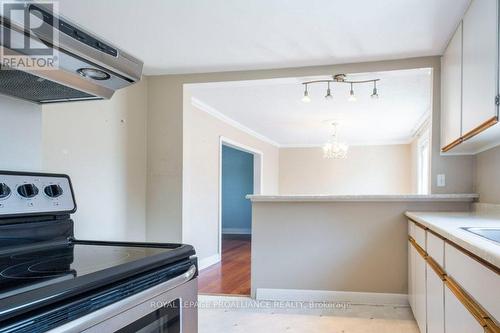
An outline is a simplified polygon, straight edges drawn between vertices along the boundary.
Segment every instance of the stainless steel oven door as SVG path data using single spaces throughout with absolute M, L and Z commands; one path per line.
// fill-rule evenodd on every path
M 51 333 L 70 332 L 100 333 L 104 332 L 129 333 L 197 333 L 198 324 L 197 301 L 197 279 L 192 279 L 196 271 L 194 264 L 187 272 L 182 275 L 94 312 L 50 331 Z

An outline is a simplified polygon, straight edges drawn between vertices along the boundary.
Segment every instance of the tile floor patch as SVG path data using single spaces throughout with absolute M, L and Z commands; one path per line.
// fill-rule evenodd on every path
M 418 328 L 409 307 L 399 306 L 382 306 L 339 304 L 296 302 L 258 302 L 246 297 L 232 297 L 199 295 L 199 333 L 279 333 L 283 332 L 290 333 L 311 333 L 315 332 L 348 333 L 419 333 Z

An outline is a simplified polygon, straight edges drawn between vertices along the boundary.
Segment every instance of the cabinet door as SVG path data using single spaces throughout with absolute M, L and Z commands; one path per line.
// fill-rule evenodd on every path
M 408 242 L 408 300 L 413 312 L 415 312 L 414 297 L 414 266 L 415 266 L 414 262 L 415 254 L 414 255 L 415 250 L 410 242 Z
M 427 297 L 427 333 L 444 333 L 444 283 L 441 279 L 432 269 L 428 264 L 427 267 L 426 293 Z
M 441 84 L 442 89 L 441 112 L 441 147 L 445 147 L 461 137 L 462 98 L 462 24 L 460 24 L 449 44 L 441 60 L 442 67 Z
M 426 333 L 426 268 L 426 263 L 423 257 L 421 256 L 414 250 L 416 255 L 415 260 L 414 283 L 414 302 L 415 304 L 414 315 L 421 333 Z
M 477 128 L 497 114 L 495 100 L 497 94 L 498 56 L 497 46 L 498 42 L 497 27 L 498 17 L 497 0 L 474 0 L 471 4 L 463 20 L 463 74 L 462 135 L 465 135 L 472 130 Z
M 447 288 L 445 288 L 445 333 L 484 333 L 484 329 L 476 320 L 470 313 L 459 301 L 451 291 Z

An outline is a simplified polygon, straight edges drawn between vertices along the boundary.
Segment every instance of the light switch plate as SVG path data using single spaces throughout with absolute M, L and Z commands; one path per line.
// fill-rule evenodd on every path
M 445 187 L 446 185 L 446 183 L 445 174 L 438 174 L 437 177 L 437 187 Z

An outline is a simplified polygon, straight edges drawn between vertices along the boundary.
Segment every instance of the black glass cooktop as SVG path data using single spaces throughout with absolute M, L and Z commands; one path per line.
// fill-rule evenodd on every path
M 67 245 L 52 247 L 44 249 L 6 254 L 0 254 L 0 299 L 67 280 L 71 280 L 82 276 L 139 260 L 143 258 L 170 252 L 173 248 L 122 246 L 82 244 L 67 244 Z

